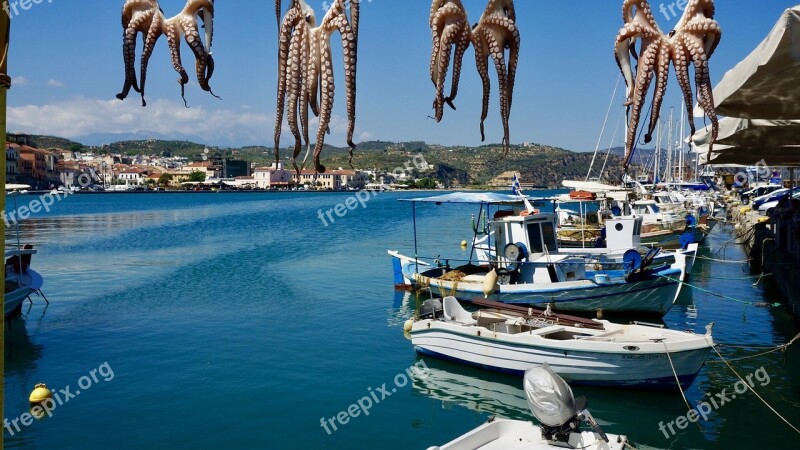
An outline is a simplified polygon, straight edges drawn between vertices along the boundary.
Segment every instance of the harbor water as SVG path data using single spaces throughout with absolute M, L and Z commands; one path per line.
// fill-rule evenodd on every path
M 417 356 L 403 332 L 403 322 L 413 314 L 417 301 L 413 294 L 394 291 L 389 249 L 414 254 L 411 204 L 397 201 L 423 193 L 380 193 L 359 197 L 346 193 L 72 195 L 20 225 L 23 240 L 39 249 L 31 265 L 44 276 L 49 306 L 37 296 L 23 306 L 23 316 L 6 324 L 5 373 L 5 446 L 12 449 L 350 449 L 421 449 L 445 443 L 486 421 L 491 416 L 530 420 L 521 379 Z M 703 246 L 690 282 L 703 290 L 684 287 L 678 303 L 663 320 L 669 328 L 703 332 L 710 321 L 722 354 L 759 395 L 789 422 L 800 426 L 800 347 L 741 360 L 787 342 L 796 334 L 790 316 L 780 307 L 768 306 L 778 301 L 767 276 L 760 280 L 751 273 L 743 250 L 731 242 L 733 228 L 719 223 Z M 679 393 L 573 387 L 575 394 L 588 396 L 590 410 L 607 432 L 628 435 L 636 448 L 750 449 L 792 447 L 797 434 L 742 384 L 714 352 L 685 397 L 692 406 L 713 400 L 716 407 L 695 423 L 686 423 L 687 407 Z M 470 207 L 421 205 L 416 210 L 420 256 L 469 258 L 460 241 L 471 239 Z M 19 419 L 29 410 L 28 395 L 36 383 L 46 383 L 60 397 L 51 417 L 26 422 Z

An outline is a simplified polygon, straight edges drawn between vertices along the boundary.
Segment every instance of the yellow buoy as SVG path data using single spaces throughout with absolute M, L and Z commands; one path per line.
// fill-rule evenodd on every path
M 404 322 L 404 328 L 403 326 L 404 332 L 409 332 L 413 329 L 412 328 L 414 321 L 413 319 L 409 319 Z
M 466 248 L 468 244 L 466 240 L 462 240 L 460 245 L 461 245 L 462 248 Z
M 482 291 L 487 299 L 489 295 L 495 292 L 497 282 L 498 278 L 496 270 L 492 269 L 485 277 L 482 287 Z
M 752 210 L 753 209 L 749 206 L 746 206 L 739 209 L 740 213 L 743 214 L 748 212 Z
M 763 217 L 758 219 L 758 223 L 764 223 L 769 222 L 770 218 L 766 217 Z
M 51 391 L 47 387 L 45 384 L 41 383 L 40 384 L 36 384 L 34 389 L 31 393 L 29 397 L 29 402 L 33 404 L 37 404 L 42 403 L 48 399 L 52 399 L 53 395 Z

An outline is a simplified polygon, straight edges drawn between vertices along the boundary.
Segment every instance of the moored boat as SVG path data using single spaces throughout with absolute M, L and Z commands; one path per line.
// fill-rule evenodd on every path
M 642 220 L 631 216 L 609 219 L 608 245 L 601 249 L 560 250 L 556 242 L 557 218 L 556 214 L 536 212 L 527 207 L 521 211 L 510 209 L 498 209 L 484 227 L 477 226 L 469 260 L 405 256 L 395 251 L 388 251 L 394 259 L 396 285 L 429 288 L 435 295 L 465 297 L 483 296 L 508 303 L 547 306 L 554 310 L 594 313 L 602 312 L 637 313 L 663 316 L 671 308 L 678 296 L 686 270 L 686 258 L 681 254 L 660 255 L 654 251 L 643 256 L 638 253 L 636 239 Z M 489 214 L 490 206 L 520 206 L 525 201 L 518 196 L 489 193 L 456 193 L 406 201 L 414 203 L 455 203 L 480 205 L 479 217 Z
M 545 364 L 544 367 L 531 369 L 525 373 L 524 384 L 529 408 L 540 423 L 539 427 L 528 421 L 500 419 L 492 420 L 442 446 L 429 447 L 429 450 L 487 450 L 491 449 L 546 450 L 557 448 L 575 448 L 591 450 L 621 450 L 627 447 L 627 440 L 625 436 L 605 433 L 588 410 L 588 401 L 583 397 L 575 398 L 569 386 Z M 592 431 L 581 431 L 580 427 L 583 422 L 591 426 Z
M 549 363 L 555 372 L 571 383 L 606 386 L 658 389 L 676 389 L 679 383 L 683 389 L 692 384 L 714 344 L 709 326 L 705 335 L 640 324 L 621 325 L 602 320 L 578 320 L 545 311 L 482 310 L 472 314 L 466 311 L 454 297 L 446 297 L 439 307 L 437 299 L 425 300 L 420 317 L 412 323 L 410 333 L 413 346 L 418 353 L 496 371 L 520 375 L 530 368 Z

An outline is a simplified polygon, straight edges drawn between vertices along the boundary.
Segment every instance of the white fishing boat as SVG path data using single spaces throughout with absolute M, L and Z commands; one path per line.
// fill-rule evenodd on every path
M 489 216 L 489 207 L 499 207 L 485 225 L 474 227 L 475 235 L 469 260 L 404 256 L 396 251 L 388 251 L 394 259 L 395 284 L 412 287 L 428 287 L 436 295 L 470 298 L 481 295 L 507 303 L 547 306 L 554 310 L 569 311 L 635 313 L 665 315 L 677 299 L 686 271 L 686 259 L 683 254 L 672 254 L 658 259 L 655 251 L 642 256 L 633 240 L 641 226 L 641 218 L 620 217 L 607 220 L 608 244 L 604 249 L 584 250 L 560 250 L 557 244 L 557 214 L 532 212 L 526 207 L 520 211 L 499 208 L 523 204 L 520 196 L 491 193 L 455 193 L 445 195 L 410 200 L 416 209 L 416 203 L 455 203 L 480 205 L 479 218 Z M 459 264 L 451 267 L 450 262 Z
M 676 389 L 679 381 L 682 389 L 691 385 L 701 368 L 714 344 L 710 324 L 705 335 L 667 329 L 653 325 L 637 324 L 623 325 L 600 320 L 581 319 L 532 309 L 507 307 L 495 302 L 493 310 L 481 310 L 473 314 L 465 310 L 454 297 L 445 297 L 442 303 L 439 299 L 426 300 L 421 307 L 419 318 L 409 324 L 412 344 L 418 353 L 496 371 L 520 375 L 530 368 L 549 363 L 555 372 L 571 383 L 605 386 L 628 387 L 655 389 Z
M 568 448 L 590 450 L 621 450 L 627 448 L 627 440 L 625 436 L 605 433 L 587 409 L 588 403 L 584 397 L 575 398 L 569 386 L 545 364 L 542 368 L 531 369 L 525 374 L 524 385 L 529 408 L 541 425 L 537 426 L 527 421 L 500 419 L 491 419 L 486 423 L 458 438 L 442 446 L 429 447 L 428 450 L 550 450 L 556 448 Z M 580 427 L 584 422 L 591 426 L 592 430 L 581 431 Z
M 4 317 L 7 317 L 19 311 L 23 301 L 33 293 L 40 292 L 43 284 L 43 277 L 30 267 L 32 256 L 37 253 L 30 244 L 23 245 L 20 241 L 19 232 L 19 223 L 15 222 L 15 231 L 14 242 L 6 245 L 5 256 Z M 23 191 L 30 189 L 28 185 L 9 184 L 5 186 L 7 195 L 14 198 L 16 211 L 16 197 Z

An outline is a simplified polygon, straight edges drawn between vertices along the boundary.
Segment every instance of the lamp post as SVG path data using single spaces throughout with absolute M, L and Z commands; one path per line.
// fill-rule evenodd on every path
M 0 12 L 0 132 L 0 145 L 5 153 L 6 143 L 6 99 L 7 91 L 11 85 L 11 79 L 8 75 L 7 64 L 9 49 L 10 16 L 6 13 Z M 4 374 L 4 361 L 5 357 L 4 353 L 5 325 L 5 290 L 2 291 L 0 303 L 0 308 L 3 312 L 2 320 L 3 330 L 0 334 L 0 374 Z M 0 179 L 4 187 L 2 194 L 0 194 L 0 210 L 5 210 L 6 161 L 5 157 L 0 158 Z M 5 227 L 1 225 L 0 236 L 5 243 Z M 4 377 L 0 376 L 0 392 L 4 392 Z M 4 411 L 4 396 L 0 395 L 0 411 Z M 0 449 L 3 448 L 4 433 L 0 433 Z M 5 270 L 3 270 L 0 280 L 5 286 Z

